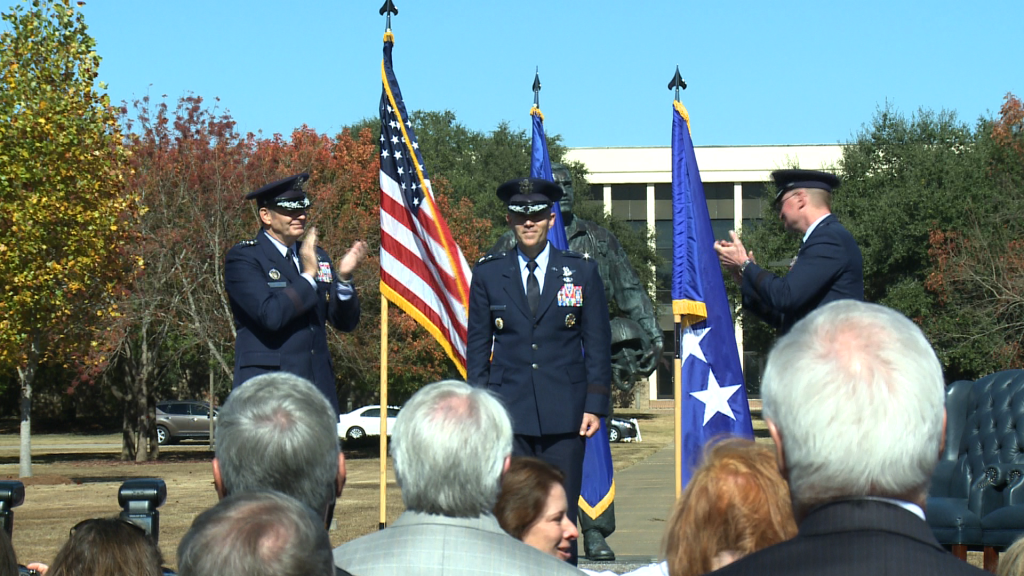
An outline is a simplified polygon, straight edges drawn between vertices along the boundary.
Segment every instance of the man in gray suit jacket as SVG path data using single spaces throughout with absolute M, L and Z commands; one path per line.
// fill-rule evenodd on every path
M 336 565 L 361 576 L 403 575 L 460 576 L 559 574 L 581 574 L 574 567 L 516 540 L 503 531 L 491 512 L 499 494 L 502 475 L 508 466 L 512 449 L 512 428 L 507 412 L 490 392 L 456 381 L 443 381 L 423 387 L 405 404 L 398 417 L 392 435 L 392 459 L 406 510 L 390 527 L 339 546 L 333 551 Z

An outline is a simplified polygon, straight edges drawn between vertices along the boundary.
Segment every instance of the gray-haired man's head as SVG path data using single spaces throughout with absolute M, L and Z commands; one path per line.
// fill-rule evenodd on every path
M 177 556 L 180 576 L 219 576 L 237 574 L 252 576 L 333 576 L 335 572 L 329 535 L 317 516 L 305 505 L 292 497 L 273 491 L 242 492 L 226 497 L 213 507 L 198 516 L 180 543 Z
M 392 434 L 392 456 L 397 480 L 401 487 L 403 500 L 408 510 L 452 517 L 475 517 L 490 513 L 499 495 L 501 477 L 507 466 L 512 449 L 513 434 L 509 416 L 499 401 L 489 392 L 458 381 L 448 380 L 427 385 L 418 391 L 401 409 Z
M 344 456 L 340 451 L 335 412 L 320 391 L 303 378 L 282 371 L 254 377 L 232 391 L 217 417 L 215 458 L 213 462 L 215 483 L 221 497 L 246 491 L 273 489 L 293 497 L 308 506 L 329 523 L 335 500 L 341 493 L 345 478 Z

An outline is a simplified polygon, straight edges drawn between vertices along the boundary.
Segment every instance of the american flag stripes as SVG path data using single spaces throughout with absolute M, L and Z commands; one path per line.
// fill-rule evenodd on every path
M 392 65 L 393 34 L 389 31 L 385 35 L 382 68 L 383 91 L 380 105 L 381 265 L 380 289 L 384 296 L 419 322 L 443 347 L 464 378 L 466 374 L 465 366 L 470 268 L 434 201 L 430 183 L 414 132 L 406 111 Z

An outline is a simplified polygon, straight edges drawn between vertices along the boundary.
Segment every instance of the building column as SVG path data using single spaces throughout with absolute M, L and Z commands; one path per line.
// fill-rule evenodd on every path
M 734 228 L 738 233 L 742 233 L 743 210 L 742 183 L 737 181 L 734 185 Z M 743 340 L 742 315 L 736 312 L 734 320 L 734 327 L 736 343 L 742 370 L 744 366 L 744 351 Z
M 610 184 L 604 184 L 603 187 L 603 197 L 602 199 L 604 211 L 606 215 L 611 215 L 612 211 L 612 188 Z
M 646 217 L 650 243 L 653 250 L 656 247 L 655 204 L 655 184 L 648 183 L 646 189 Z M 648 395 L 650 400 L 657 400 L 658 380 L 658 374 L 656 369 L 648 379 Z M 655 290 L 655 286 L 647 286 L 649 294 Z M 655 313 L 657 315 L 657 303 L 653 302 Z M 652 274 L 656 272 L 652 265 Z

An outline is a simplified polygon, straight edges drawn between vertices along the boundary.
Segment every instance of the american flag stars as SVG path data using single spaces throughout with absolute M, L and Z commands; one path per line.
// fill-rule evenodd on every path
M 419 156 L 419 146 L 412 131 L 412 122 L 403 116 L 404 110 L 403 106 L 394 107 L 387 100 L 386 94 L 382 99 L 381 108 L 381 133 L 380 144 L 381 170 L 399 184 L 405 198 L 405 204 L 415 213 L 423 203 L 423 187 L 419 180 L 418 168 L 423 178 L 427 179 L 422 160 Z M 410 137 L 411 147 L 407 145 L 406 134 Z

